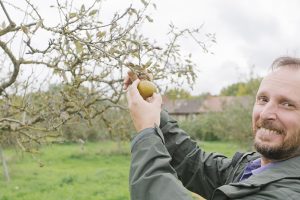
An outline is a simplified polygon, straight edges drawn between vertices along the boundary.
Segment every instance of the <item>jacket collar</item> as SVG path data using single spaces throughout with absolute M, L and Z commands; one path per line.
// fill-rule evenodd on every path
M 261 186 L 270 183 L 270 182 L 274 182 L 281 179 L 288 178 L 300 178 L 300 156 L 296 156 L 298 157 L 291 158 L 287 160 L 279 162 L 275 165 L 271 166 L 267 169 L 259 173 L 260 174 L 253 175 L 247 179 L 243 181 L 236 183 L 232 183 L 228 185 L 231 185 L 236 186 L 241 185 L 246 186 L 244 185 L 255 186 Z
M 248 194 L 252 194 L 258 192 L 260 189 L 260 187 L 279 180 L 288 178 L 293 179 L 293 178 L 300 179 L 300 156 L 298 156 L 293 158 L 280 162 L 276 164 L 258 174 L 254 175 L 243 181 L 221 186 L 215 192 L 215 197 L 222 193 L 231 198 L 235 198 L 240 196 L 244 196 Z

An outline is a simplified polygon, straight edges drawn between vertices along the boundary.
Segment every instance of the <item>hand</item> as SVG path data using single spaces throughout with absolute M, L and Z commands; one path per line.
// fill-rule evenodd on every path
M 139 132 L 143 130 L 143 129 L 150 128 L 154 127 L 155 123 L 158 127 L 160 123 L 160 116 L 162 101 L 161 95 L 154 93 L 152 97 L 151 97 L 146 100 L 143 99 L 139 92 L 137 88 L 138 84 L 141 80 L 137 79 L 130 85 L 129 80 L 127 87 L 126 87 L 125 80 L 124 81 L 124 89 L 125 87 L 128 88 L 127 95 L 128 105 L 133 123 L 137 132 Z
M 123 88 L 124 90 L 128 89 L 128 88 L 132 83 L 134 80 L 138 79 L 137 75 L 133 72 L 132 71 L 128 71 L 127 74 L 127 75 L 124 80 L 123 83 L 124 84 Z

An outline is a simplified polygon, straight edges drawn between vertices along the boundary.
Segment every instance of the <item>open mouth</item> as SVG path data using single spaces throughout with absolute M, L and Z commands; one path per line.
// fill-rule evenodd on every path
M 273 130 L 265 128 L 260 128 L 257 130 L 266 134 L 274 134 L 281 135 L 282 133 L 282 131 Z
M 283 139 L 284 133 L 283 131 L 282 131 L 271 129 L 260 127 L 262 128 L 258 128 L 256 132 L 256 137 L 262 141 L 267 141 L 265 142 L 270 141 L 268 142 L 273 141 L 278 141 Z

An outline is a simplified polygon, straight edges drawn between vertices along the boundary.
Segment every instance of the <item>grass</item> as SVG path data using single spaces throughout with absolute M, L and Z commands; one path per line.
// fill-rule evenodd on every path
M 88 200 L 129 200 L 128 180 L 130 161 L 130 148 L 128 143 L 123 144 L 120 150 L 115 142 L 101 142 L 99 143 L 87 143 L 82 151 L 79 145 L 74 144 L 54 145 L 43 147 L 38 154 L 22 154 L 12 150 L 4 150 L 9 168 L 11 179 L 10 183 L 0 180 L 0 200 Z M 208 151 L 216 151 L 224 154 L 230 156 L 238 149 L 238 145 L 220 142 L 201 142 L 200 146 Z M 3 178 L 2 169 L 0 175 Z
M 232 157 L 237 151 L 244 152 L 246 148 L 246 147 L 244 148 L 238 145 L 238 144 L 227 142 L 218 142 L 220 141 L 212 142 L 201 141 L 197 143 L 199 144 L 199 146 L 203 149 L 208 152 L 215 152 L 220 153 L 227 156 L 228 157 Z

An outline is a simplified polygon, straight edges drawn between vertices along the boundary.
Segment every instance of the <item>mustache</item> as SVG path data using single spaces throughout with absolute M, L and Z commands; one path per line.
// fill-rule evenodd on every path
M 285 130 L 279 125 L 271 121 L 265 120 L 259 120 L 256 124 L 256 130 L 260 128 L 263 128 L 278 132 L 280 134 L 285 134 Z

